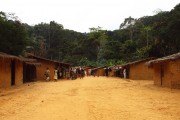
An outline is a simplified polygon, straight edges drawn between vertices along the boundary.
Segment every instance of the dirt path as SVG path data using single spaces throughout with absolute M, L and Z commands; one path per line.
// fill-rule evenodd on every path
M 39 82 L 26 84 L 19 87 L 14 88 L 6 90 L 0 90 L 0 120 L 180 120 L 180 90 L 173 90 L 154 86 L 152 81 L 128 81 L 120 79 L 115 78 L 97 77 L 87 77 L 83 79 L 58 81 L 59 82 Z

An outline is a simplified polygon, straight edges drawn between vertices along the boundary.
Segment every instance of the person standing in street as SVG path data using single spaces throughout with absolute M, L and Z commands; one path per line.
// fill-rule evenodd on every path
M 48 67 L 45 72 L 46 80 L 47 81 L 51 80 L 50 79 L 50 71 Z
M 125 70 L 124 68 L 123 73 L 125 80 L 127 76 L 126 75 L 126 69 Z
M 54 74 L 54 79 L 56 83 L 58 76 L 58 71 L 55 67 Z

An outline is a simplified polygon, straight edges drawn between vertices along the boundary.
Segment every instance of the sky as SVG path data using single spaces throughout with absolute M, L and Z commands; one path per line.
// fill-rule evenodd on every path
M 180 3 L 180 0 L 0 0 L 0 11 L 8 13 L 14 13 L 22 21 L 20 22 L 26 23 L 30 25 L 34 25 L 38 24 L 42 22 L 45 23 L 49 23 L 50 21 L 54 21 L 58 23 L 63 25 L 65 29 L 68 29 L 83 33 L 85 32 L 89 32 L 89 28 L 101 26 L 103 30 L 109 30 L 113 31 L 114 30 L 119 29 L 120 24 L 124 22 L 124 19 L 130 16 L 134 18 L 141 18 L 139 17 L 154 15 L 159 9 L 163 11 L 169 11 L 173 9 L 176 5 Z

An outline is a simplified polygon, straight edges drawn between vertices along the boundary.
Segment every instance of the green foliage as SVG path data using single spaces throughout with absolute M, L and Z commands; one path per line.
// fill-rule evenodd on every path
M 0 12 L 0 51 L 11 54 L 15 55 L 19 55 L 22 54 L 25 49 L 26 45 L 27 34 L 23 26 L 19 21 L 10 19 L 11 18 L 7 18 L 6 14 L 2 12 Z
M 100 26 L 91 28 L 89 33 L 80 33 L 72 30 L 64 29 L 63 25 L 62 25 L 52 20 L 50 23 L 41 23 L 34 26 L 29 26 L 29 25 L 20 23 L 17 19 L 17 17 L 12 14 L 7 15 L 0 11 L 0 51 L 1 51 L 17 55 L 22 53 L 25 49 L 27 52 L 31 52 L 39 56 L 70 63 L 74 66 L 84 66 L 88 65 L 97 66 L 111 66 L 150 57 L 160 57 L 179 52 L 180 50 L 180 36 L 179 32 L 180 28 L 180 4 L 178 4 L 169 12 L 165 11 L 165 12 L 162 11 L 157 14 L 153 16 L 144 16 L 140 18 L 136 19 L 131 17 L 125 19 L 123 23 L 120 24 L 120 30 L 109 31 L 103 30 Z
M 149 56 L 149 50 L 152 48 L 150 47 L 143 47 L 139 49 L 137 49 L 136 53 L 137 51 L 137 57 L 138 55 L 139 59 L 148 58 Z

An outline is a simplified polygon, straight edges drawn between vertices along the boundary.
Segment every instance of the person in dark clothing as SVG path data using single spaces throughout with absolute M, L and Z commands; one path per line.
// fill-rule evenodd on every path
M 105 76 L 108 77 L 108 73 L 109 69 L 107 68 L 105 68 Z
M 85 72 L 83 68 L 81 68 L 81 77 L 83 80 L 84 75 L 85 77 Z

